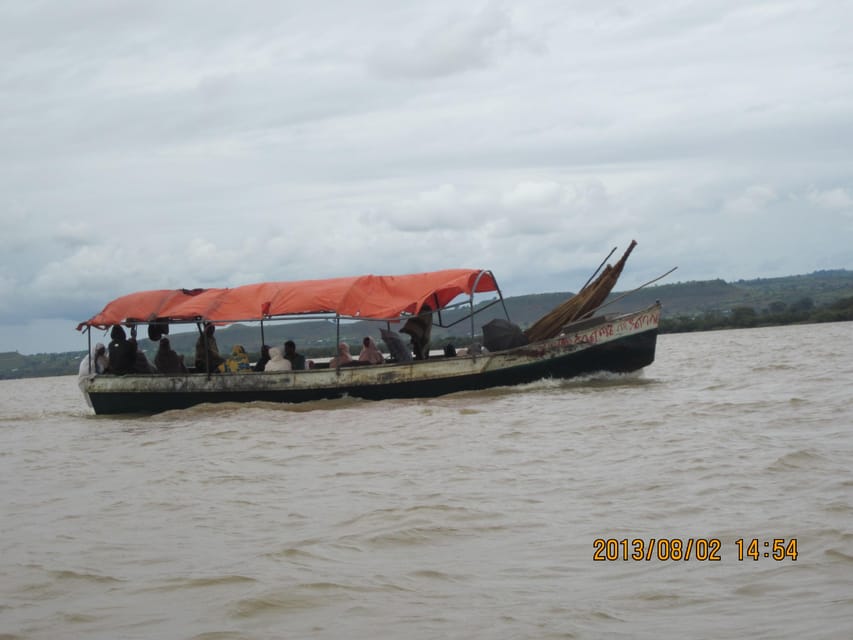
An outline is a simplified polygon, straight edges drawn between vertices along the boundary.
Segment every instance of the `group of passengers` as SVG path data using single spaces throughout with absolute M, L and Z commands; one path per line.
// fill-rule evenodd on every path
M 159 338 L 159 345 L 152 365 L 137 342 L 135 327 L 131 327 L 130 339 L 121 325 L 114 325 L 111 330 L 109 347 L 99 343 L 81 360 L 79 374 L 81 379 L 91 373 L 109 373 L 120 375 L 131 373 L 152 373 L 177 374 L 189 372 L 183 355 L 177 353 L 171 346 L 169 338 L 165 336 Z M 297 352 L 295 343 L 291 340 L 285 341 L 283 349 L 263 344 L 259 358 L 253 366 L 244 347 L 238 344 L 233 346 L 230 358 L 221 356 L 215 335 L 215 325 L 206 322 L 195 345 L 194 366 L 196 372 L 225 373 L 303 370 L 314 367 L 313 361 L 307 361 L 304 355 Z M 386 360 L 373 339 L 367 335 L 362 342 L 362 348 L 357 358 L 353 358 L 346 342 L 339 343 L 336 354 L 327 365 L 331 368 L 370 364 L 383 364 Z M 413 353 L 397 344 L 390 344 L 392 361 L 410 361 Z M 418 346 L 413 338 L 415 350 L 415 359 L 419 359 Z M 383 339 L 387 343 L 390 339 L 383 329 Z
M 83 391 L 85 379 L 90 375 L 109 373 L 120 375 L 128 373 L 156 373 L 157 369 L 148 360 L 143 350 L 139 348 L 136 338 L 135 328 L 132 328 L 130 339 L 120 325 L 114 325 L 110 334 L 111 340 L 108 347 L 99 342 L 92 349 L 80 362 L 78 374 L 78 383 Z M 87 394 L 86 395 L 87 403 L 91 404 Z
M 120 375 L 131 373 L 154 373 L 157 371 L 148 360 L 143 350 L 139 347 L 136 337 L 135 327 L 131 327 L 131 335 L 129 339 L 124 329 L 119 324 L 112 327 L 110 335 L 111 339 L 107 352 L 108 365 L 105 372 Z
M 260 359 L 253 365 L 250 361 L 249 356 L 242 344 L 233 345 L 230 357 L 224 359 L 220 354 L 215 335 L 215 325 L 208 323 L 196 342 L 194 363 L 196 371 L 226 373 L 243 373 L 255 371 L 277 371 L 305 368 L 305 357 L 295 352 L 295 344 L 291 341 L 285 342 L 285 352 L 287 360 L 282 357 L 282 351 L 276 347 L 262 346 Z
M 349 345 L 344 342 L 339 343 L 336 356 L 331 359 L 329 363 L 329 368 L 338 368 L 342 366 L 354 364 L 381 364 L 385 362 L 384 355 L 380 352 L 372 338 L 368 336 L 363 339 L 362 344 L 362 349 L 357 359 L 354 359 L 351 354 Z
M 252 369 L 255 371 L 265 371 L 269 372 L 276 371 L 304 370 L 313 366 L 313 362 L 307 361 L 304 355 L 297 352 L 295 344 L 291 339 L 284 343 L 284 350 L 264 344 L 261 349 L 261 356 Z

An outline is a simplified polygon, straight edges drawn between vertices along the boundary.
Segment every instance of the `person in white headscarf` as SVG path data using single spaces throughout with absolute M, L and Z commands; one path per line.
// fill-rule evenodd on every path
M 99 342 L 92 349 L 91 353 L 84 356 L 80 363 L 78 374 L 78 384 L 88 405 L 91 407 L 91 401 L 85 389 L 85 381 L 90 375 L 101 374 L 107 370 L 109 363 L 105 345 Z
M 91 354 L 84 356 L 80 363 L 79 370 L 79 376 L 84 377 L 90 374 L 101 374 L 105 372 L 109 364 L 105 344 L 98 342 L 92 349 Z
M 342 341 L 338 346 L 338 352 L 336 356 L 330 360 L 329 367 L 334 369 L 352 361 L 352 357 L 350 353 L 350 349 L 348 344 Z
M 368 336 L 363 339 L 363 346 L 358 359 L 361 362 L 366 362 L 370 364 L 380 364 L 384 363 L 384 358 L 382 354 L 378 349 L 372 338 Z
M 281 350 L 277 347 L 271 347 L 269 350 L 270 359 L 266 364 L 264 370 L 265 372 L 278 371 L 288 371 L 292 370 L 291 362 L 284 358 Z

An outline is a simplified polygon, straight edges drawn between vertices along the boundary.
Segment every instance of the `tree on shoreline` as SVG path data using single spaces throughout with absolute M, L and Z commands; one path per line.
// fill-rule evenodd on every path
M 700 315 L 663 318 L 660 324 L 660 333 L 677 333 L 736 328 L 749 328 L 798 324 L 849 321 L 853 320 L 853 297 L 846 297 L 826 305 L 817 307 L 810 298 L 803 298 L 788 306 L 783 303 L 773 303 L 766 309 L 759 313 L 752 307 L 741 305 L 725 312 L 710 311 Z

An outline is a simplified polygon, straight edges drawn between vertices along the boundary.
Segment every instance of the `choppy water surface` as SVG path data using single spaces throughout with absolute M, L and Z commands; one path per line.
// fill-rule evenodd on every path
M 853 413 L 850 406 L 853 369 L 853 323 L 661 336 L 657 361 L 641 375 L 533 385 L 417 401 L 336 401 L 293 406 L 207 406 L 149 417 L 94 417 L 83 402 L 74 377 L 0 382 L 0 638 L 660 638 L 848 638 L 853 628 Z M 720 561 L 592 561 L 595 539 L 720 539 Z M 737 539 L 797 539 L 798 559 L 738 559 Z

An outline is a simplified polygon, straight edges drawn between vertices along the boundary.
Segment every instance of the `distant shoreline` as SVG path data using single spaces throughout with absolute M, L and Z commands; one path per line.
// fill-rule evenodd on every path
M 721 279 L 651 286 L 633 293 L 606 308 L 609 313 L 628 311 L 660 300 L 664 304 L 660 330 L 661 334 L 853 320 L 853 270 L 830 270 L 805 275 L 726 282 Z M 86 338 L 81 336 L 81 350 L 23 355 L 16 351 L 0 353 L 0 380 L 76 374 L 82 357 L 87 353 Z M 317 321 L 283 325 L 272 325 L 266 329 L 266 342 L 271 345 L 293 338 L 302 353 L 311 358 L 331 357 L 336 337 L 330 334 L 327 323 Z M 566 292 L 506 297 L 505 301 L 511 320 L 524 328 L 572 294 Z M 220 345 L 243 344 L 253 359 L 258 356 L 260 337 L 255 327 L 233 325 L 217 333 Z M 189 331 L 172 334 L 172 347 L 192 358 L 197 333 Z M 434 330 L 432 347 L 437 348 L 449 342 L 460 348 L 470 343 L 470 336 L 457 336 L 446 330 Z M 347 325 L 348 332 L 341 338 L 355 346 L 359 344 L 363 335 L 374 332 L 370 326 L 357 322 Z M 503 312 L 494 307 L 480 315 L 482 325 Z M 152 346 L 146 337 L 140 344 L 153 357 Z M 614 292 L 610 299 L 621 297 L 622 293 Z

